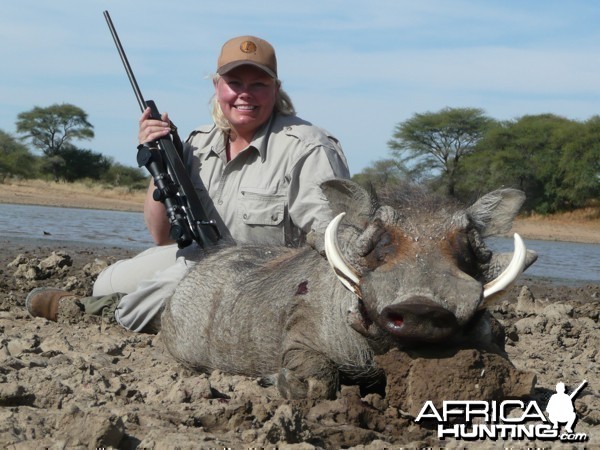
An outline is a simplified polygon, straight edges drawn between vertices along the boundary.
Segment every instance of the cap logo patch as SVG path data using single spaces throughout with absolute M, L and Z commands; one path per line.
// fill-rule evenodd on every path
M 240 50 L 245 53 L 252 53 L 256 52 L 257 48 L 256 44 L 254 42 L 250 41 L 243 41 L 240 46 Z

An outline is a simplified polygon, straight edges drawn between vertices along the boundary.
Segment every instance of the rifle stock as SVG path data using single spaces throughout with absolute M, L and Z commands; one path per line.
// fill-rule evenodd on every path
M 180 248 L 186 247 L 194 241 L 202 248 L 215 244 L 221 237 L 214 221 L 209 219 L 199 199 L 172 138 L 168 135 L 154 142 L 138 146 L 137 160 L 140 167 L 144 165 L 153 177 L 156 190 L 153 195 L 154 200 L 162 202 L 165 206 L 167 216 L 171 226 L 170 233 L 171 239 L 175 240 Z M 105 18 L 142 112 L 149 107 L 152 119 L 161 120 L 161 115 L 153 100 L 144 100 L 119 38 L 108 11 L 104 11 Z

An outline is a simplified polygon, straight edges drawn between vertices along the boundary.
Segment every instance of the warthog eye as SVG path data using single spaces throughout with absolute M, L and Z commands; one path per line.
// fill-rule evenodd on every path
M 395 249 L 393 245 L 393 241 L 391 235 L 387 232 L 382 234 L 380 238 L 375 247 L 374 252 L 376 257 L 378 261 L 384 261 L 387 255 L 395 253 Z

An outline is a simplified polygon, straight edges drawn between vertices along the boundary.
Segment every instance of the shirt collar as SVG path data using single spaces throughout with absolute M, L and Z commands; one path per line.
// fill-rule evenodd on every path
M 204 159 L 207 160 L 212 156 L 216 156 L 224 161 L 226 160 L 225 154 L 226 150 L 225 141 L 225 134 L 218 129 L 219 128 L 213 127 L 216 133 L 216 137 L 214 142 L 210 146 L 210 150 L 205 153 Z
M 268 140 L 268 136 L 271 129 L 275 114 L 272 114 L 267 122 L 258 129 L 249 146 L 248 149 L 252 148 L 258 151 L 262 162 L 264 162 L 266 158 Z M 205 154 L 205 159 L 209 158 L 211 154 L 213 154 L 224 160 L 226 159 L 225 154 L 226 148 L 225 133 L 219 132 L 216 142 L 211 146 L 210 151 Z

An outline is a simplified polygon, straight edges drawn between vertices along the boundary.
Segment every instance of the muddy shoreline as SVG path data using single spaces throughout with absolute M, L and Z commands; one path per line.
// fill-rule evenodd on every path
M 67 317 L 58 323 L 31 317 L 25 312 L 24 301 L 27 292 L 38 286 L 61 286 L 81 295 L 88 295 L 95 277 L 103 265 L 134 255 L 140 250 L 38 241 L 0 241 L 0 446 L 4 448 L 339 448 L 382 449 L 407 445 L 461 448 L 467 443 L 451 439 L 440 441 L 432 428 L 416 424 L 406 408 L 393 404 L 392 396 L 383 392 L 362 392 L 355 386 L 343 386 L 337 399 L 317 402 L 283 401 L 274 387 L 264 387 L 255 379 L 216 372 L 209 374 L 192 373 L 179 365 L 164 351 L 159 335 L 135 334 L 91 316 Z M 589 383 L 574 403 L 579 417 L 576 432 L 588 434 L 587 447 L 600 443 L 600 285 L 562 286 L 550 281 L 523 277 L 491 311 L 505 328 L 505 348 L 509 359 L 519 373 L 535 375 L 535 386 L 528 396 L 544 407 L 557 381 L 563 381 L 571 390 L 585 378 Z M 444 369 L 411 379 L 412 388 L 432 395 L 437 388 L 478 386 L 482 380 L 463 378 L 460 384 L 447 378 L 450 373 L 464 374 L 469 372 L 462 366 L 457 367 L 457 357 L 440 360 Z M 573 446 L 544 440 L 468 442 L 469 448 L 489 448 L 490 445 L 573 448 Z M 460 364 L 475 364 L 473 371 L 495 370 L 483 359 L 470 354 Z

